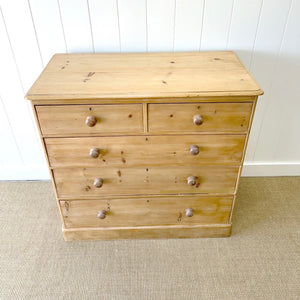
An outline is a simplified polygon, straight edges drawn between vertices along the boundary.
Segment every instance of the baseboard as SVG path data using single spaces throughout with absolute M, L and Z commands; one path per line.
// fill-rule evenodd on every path
M 18 165 L 15 165 L 11 166 L 0 166 L 0 180 L 50 180 L 50 175 L 47 166 L 43 165 L 27 165 L 23 166 Z
M 285 163 L 245 163 L 243 167 L 242 176 L 244 177 L 267 176 L 300 176 L 300 162 L 289 163 L 283 162 Z M 0 166 L 0 180 L 50 180 L 50 175 L 47 166 L 43 165 L 31 165 L 21 166 L 15 165 L 17 166 Z
M 246 177 L 264 176 L 268 177 L 273 176 L 300 176 L 300 162 L 294 162 L 290 163 L 284 162 L 278 162 L 276 163 L 244 163 L 242 174 L 241 176 Z

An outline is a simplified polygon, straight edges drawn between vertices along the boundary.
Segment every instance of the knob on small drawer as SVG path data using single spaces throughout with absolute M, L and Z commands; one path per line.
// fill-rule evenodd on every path
M 197 125 L 198 126 L 202 124 L 203 122 L 203 117 L 200 115 L 198 114 L 193 116 L 193 121 L 194 125 Z
M 97 118 L 94 116 L 88 116 L 86 119 L 86 125 L 90 127 L 91 127 L 95 126 L 97 122 Z
M 104 210 L 99 210 L 101 211 L 98 211 L 97 217 L 100 219 L 104 219 L 106 217 L 106 213 L 108 213 Z
M 197 145 L 193 145 L 191 146 L 190 147 L 190 154 L 195 155 L 199 154 L 199 147 Z
M 103 185 L 103 179 L 101 178 L 96 178 L 94 181 L 94 186 L 97 188 L 101 188 Z
M 196 185 L 197 177 L 193 176 L 189 176 L 187 179 L 187 181 L 188 185 L 192 186 Z
M 187 217 L 192 217 L 193 215 L 193 209 L 191 208 L 187 208 L 186 210 L 185 208 L 185 213 Z
M 89 157 L 90 156 L 92 158 L 98 158 L 100 153 L 100 149 L 98 148 L 94 148 L 90 149 Z

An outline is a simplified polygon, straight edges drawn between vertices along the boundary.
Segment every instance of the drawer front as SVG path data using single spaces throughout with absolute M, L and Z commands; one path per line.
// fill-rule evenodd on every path
M 142 104 L 121 104 L 119 105 L 66 105 L 44 106 L 36 106 L 36 109 L 41 129 L 42 135 L 86 135 L 108 133 L 143 132 L 142 109 Z
M 159 194 L 202 193 L 212 193 L 233 194 L 239 167 L 203 166 L 190 166 L 188 167 L 159 167 L 139 168 L 135 167 L 129 168 L 83 168 L 79 169 L 73 168 L 59 168 L 53 170 L 58 196 L 71 198 L 78 197 L 95 197 L 109 195 L 126 195 Z
M 185 103 L 181 104 L 149 104 L 148 112 L 149 132 L 176 132 L 180 131 L 187 132 L 238 132 L 242 133 L 247 131 L 249 124 L 250 115 L 252 107 L 252 103 Z
M 50 165 L 54 167 L 98 167 L 113 166 L 117 167 L 128 166 L 144 166 L 183 165 L 240 165 L 245 139 L 245 135 L 187 135 L 185 136 L 145 136 L 111 137 L 73 138 L 46 138 L 45 141 L 49 157 Z
M 147 226 L 172 225 L 219 224 L 224 224 L 228 223 L 232 202 L 232 197 L 199 197 L 184 196 L 180 197 L 163 197 L 161 198 L 147 197 L 135 199 L 93 200 L 82 200 L 60 201 L 60 204 L 66 228 L 91 227 L 114 227 Z

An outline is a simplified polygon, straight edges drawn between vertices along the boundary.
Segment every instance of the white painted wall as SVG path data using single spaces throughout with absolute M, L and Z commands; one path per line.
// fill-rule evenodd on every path
M 0 179 L 48 179 L 49 176 L 30 106 L 23 97 L 52 55 L 59 52 L 120 52 L 171 51 L 235 50 L 266 93 L 259 100 L 248 147 L 243 175 L 255 176 L 262 175 L 300 175 L 300 0 L 115 0 L 0 0 L 0 148 Z

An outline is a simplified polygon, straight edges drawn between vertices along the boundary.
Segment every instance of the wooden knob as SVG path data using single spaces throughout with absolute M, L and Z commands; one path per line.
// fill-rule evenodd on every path
M 202 124 L 203 123 L 203 119 L 201 115 L 194 115 L 193 120 L 194 125 L 197 125 L 198 126 Z
M 97 122 L 97 118 L 94 116 L 88 116 L 86 119 L 86 125 L 90 127 L 91 127 L 95 126 Z
M 187 217 L 192 217 L 193 215 L 193 209 L 191 208 L 187 208 L 186 210 L 185 208 L 185 213 Z
M 199 147 L 197 145 L 193 145 L 191 146 L 190 147 L 190 154 L 195 155 L 199 154 Z
M 96 178 L 94 181 L 94 186 L 97 188 L 101 188 L 103 185 L 103 179 L 101 178 Z
M 106 217 L 106 213 L 108 213 L 104 210 L 99 210 L 101 211 L 98 211 L 97 217 L 100 219 L 104 219 Z
M 187 179 L 188 185 L 193 186 L 197 183 L 196 182 L 197 178 L 194 176 L 189 176 Z
M 92 158 L 98 158 L 100 153 L 100 149 L 98 148 L 94 148 L 90 149 L 89 157 L 90 156 Z

